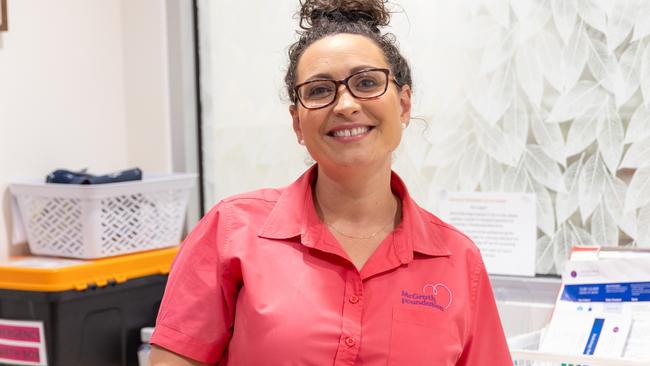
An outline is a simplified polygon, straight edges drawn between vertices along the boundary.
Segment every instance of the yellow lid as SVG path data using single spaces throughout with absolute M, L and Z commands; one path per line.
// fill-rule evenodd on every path
M 72 290 L 82 291 L 91 286 L 103 287 L 112 282 L 121 283 L 131 279 L 152 275 L 169 273 L 172 261 L 178 250 L 178 246 L 170 248 L 162 249 L 94 260 L 78 260 L 44 257 L 12 257 L 6 262 L 0 263 L 0 289 L 53 292 Z

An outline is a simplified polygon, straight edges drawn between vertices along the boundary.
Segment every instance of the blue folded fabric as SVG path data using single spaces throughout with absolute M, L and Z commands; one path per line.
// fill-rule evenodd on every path
M 142 180 L 142 172 L 138 167 L 126 170 L 103 175 L 94 175 L 86 173 L 85 169 L 77 172 L 63 169 L 58 169 L 48 174 L 46 178 L 46 183 L 80 184 L 100 184 Z

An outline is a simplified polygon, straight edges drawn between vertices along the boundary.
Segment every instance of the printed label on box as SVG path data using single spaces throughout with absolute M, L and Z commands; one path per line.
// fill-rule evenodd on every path
M 21 321 L 4 319 L 0 319 L 0 363 L 11 365 L 47 366 L 47 358 L 45 342 L 43 322 L 39 321 Z
M 27 362 L 31 363 L 40 364 L 39 349 L 38 347 L 29 347 L 14 345 L 4 344 L 0 344 L 0 360 L 10 360 Z
M 0 324 L 0 339 L 7 340 L 21 341 L 32 342 L 40 342 L 40 333 L 38 327 L 30 326 L 17 326 L 6 324 Z

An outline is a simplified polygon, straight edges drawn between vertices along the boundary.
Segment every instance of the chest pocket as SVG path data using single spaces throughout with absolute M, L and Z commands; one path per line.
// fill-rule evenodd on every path
M 462 349 L 459 339 L 458 328 L 451 317 L 451 313 L 431 308 L 416 308 L 394 307 L 392 318 L 389 358 L 388 366 L 418 366 L 422 365 L 433 366 L 453 366 L 460 355 Z

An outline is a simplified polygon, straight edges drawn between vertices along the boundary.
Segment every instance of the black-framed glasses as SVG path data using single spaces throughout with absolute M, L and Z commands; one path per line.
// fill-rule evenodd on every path
M 311 80 L 297 85 L 294 90 L 298 100 L 305 109 L 317 109 L 324 108 L 332 104 L 336 100 L 339 87 L 343 83 L 351 95 L 358 99 L 365 100 L 376 98 L 381 96 L 387 91 L 390 71 L 383 68 L 373 68 L 360 71 L 352 74 L 346 78 L 341 80 L 323 79 Z

